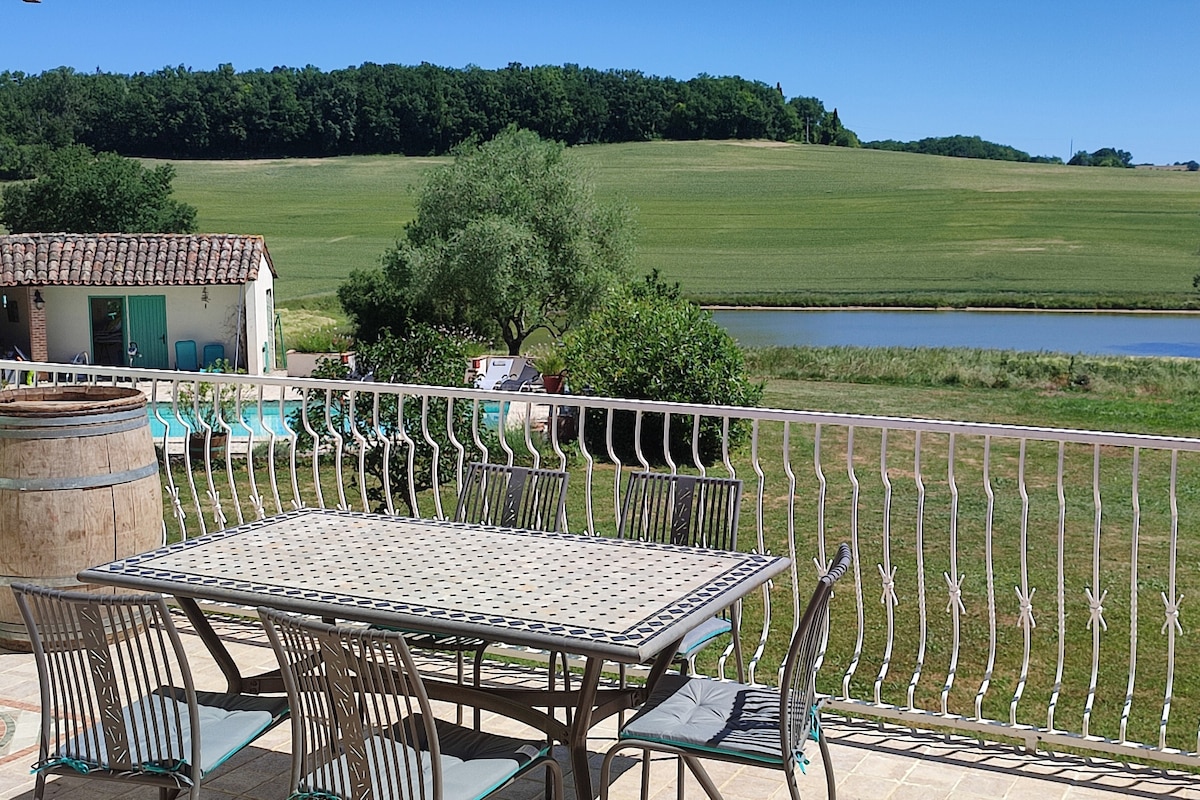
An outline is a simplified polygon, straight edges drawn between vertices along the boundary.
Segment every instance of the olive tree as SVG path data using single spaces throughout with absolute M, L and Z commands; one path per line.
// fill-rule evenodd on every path
M 381 269 L 356 272 L 339 290 L 339 298 L 364 339 L 387 329 L 400 333 L 412 321 L 465 327 L 485 339 L 503 342 L 514 356 L 532 332 L 543 328 L 558 336 L 585 316 L 630 269 L 633 250 L 632 212 L 624 204 L 599 202 L 578 163 L 565 157 L 563 145 L 540 139 L 535 133 L 510 127 L 482 145 L 468 144 L 456 149 L 453 163 L 432 172 L 418 194 L 415 219 L 407 225 L 404 239 L 383 255 Z

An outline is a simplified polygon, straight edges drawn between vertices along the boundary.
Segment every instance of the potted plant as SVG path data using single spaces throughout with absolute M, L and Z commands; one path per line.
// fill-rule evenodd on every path
M 188 455 L 194 460 L 200 460 L 211 454 L 223 455 L 227 444 L 228 433 L 221 423 L 227 425 L 236 420 L 237 407 L 241 386 L 231 383 L 223 383 L 201 380 L 180 382 L 176 394 L 176 398 L 179 417 L 186 423 L 190 430 L 188 438 Z M 234 373 L 228 360 L 218 359 L 205 372 L 212 373 Z
M 535 363 L 542 376 L 543 386 L 547 393 L 559 393 L 563 392 L 564 376 L 566 364 L 559 346 L 553 345 L 546 350 L 538 354 L 535 358 Z

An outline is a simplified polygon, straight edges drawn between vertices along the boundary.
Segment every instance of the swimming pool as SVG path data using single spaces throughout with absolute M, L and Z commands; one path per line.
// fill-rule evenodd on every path
M 271 432 L 278 436 L 287 434 L 287 428 L 280 416 L 280 408 L 277 401 L 263 403 L 261 423 L 256 403 L 243 407 L 243 426 L 230 422 L 234 438 L 247 438 L 247 426 L 256 438 L 265 437 Z M 189 433 L 187 426 L 174 415 L 170 402 L 158 402 L 150 409 L 149 419 L 152 438 L 159 440 L 166 434 L 169 438 L 184 437 Z M 481 426 L 496 431 L 499 426 L 499 403 L 495 401 L 480 402 L 479 418 Z M 288 416 L 301 409 L 302 401 L 289 400 L 284 403 L 284 415 Z M 165 425 L 159 418 L 166 421 Z
M 270 431 L 277 435 L 286 435 L 287 429 L 280 415 L 279 402 L 263 402 L 261 422 L 257 404 L 252 404 L 243 407 L 243 426 L 230 421 L 234 438 L 246 438 L 251 431 L 255 437 L 267 437 Z M 157 402 L 149 411 L 149 419 L 151 435 L 156 440 L 161 439 L 165 434 L 171 438 L 187 436 L 189 428 L 173 414 L 171 402 Z M 301 400 L 285 401 L 283 414 L 288 415 L 300 409 Z M 165 426 L 162 420 L 166 420 Z

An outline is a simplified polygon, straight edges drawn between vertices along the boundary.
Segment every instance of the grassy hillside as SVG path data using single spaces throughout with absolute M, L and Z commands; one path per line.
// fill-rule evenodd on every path
M 570 155 L 588 165 L 601 195 L 626 197 L 637 208 L 640 227 L 638 267 L 681 282 L 688 295 L 714 302 L 833 302 L 952 303 L 1012 300 L 1015 292 L 1044 305 L 1093 305 L 1115 297 L 1117 304 L 1181 305 L 1196 296 L 1190 281 L 1200 270 L 1200 173 L 1084 168 L 959 159 L 880 151 L 746 142 L 654 142 L 576 148 Z M 351 269 L 373 266 L 413 214 L 414 190 L 425 171 L 442 160 L 398 156 L 251 162 L 178 162 L 176 196 L 198 207 L 201 231 L 264 234 L 281 276 L 277 295 L 283 300 L 331 292 Z

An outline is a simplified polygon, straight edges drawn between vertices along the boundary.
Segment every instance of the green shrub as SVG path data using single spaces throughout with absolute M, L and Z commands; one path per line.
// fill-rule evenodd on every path
M 618 292 L 589 318 L 564 338 L 562 352 L 574 390 L 621 398 L 754 407 L 760 402 L 764 387 L 747 379 L 742 353 L 730 335 L 712 320 L 710 313 L 679 297 L 678 286 L 663 285 L 654 273 L 642 284 L 632 285 Z M 653 463 L 664 462 L 662 414 L 644 414 L 642 424 L 642 454 Z M 697 449 L 703 463 L 712 463 L 721 456 L 722 419 L 707 416 L 701 422 Z M 670 449 L 673 460 L 691 463 L 693 426 L 690 418 L 672 417 L 670 428 Z M 614 447 L 621 460 L 634 459 L 635 413 L 621 412 L 614 415 Z M 607 453 L 605 412 L 591 412 L 586 421 L 589 448 L 600 454 Z M 735 423 L 733 433 L 736 438 L 744 434 Z

